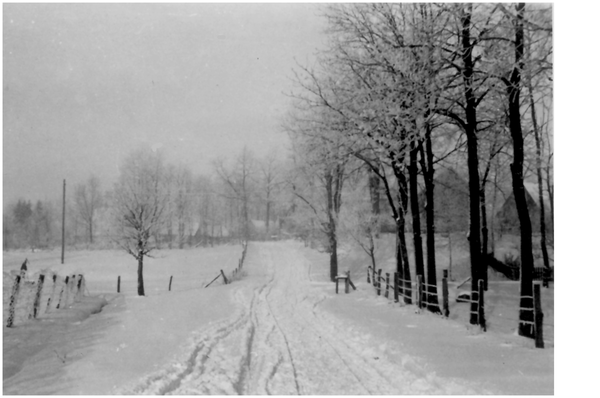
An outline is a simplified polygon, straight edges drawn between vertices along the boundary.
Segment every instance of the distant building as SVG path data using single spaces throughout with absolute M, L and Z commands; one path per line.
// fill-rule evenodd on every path
M 265 220 L 254 220 L 250 219 L 248 227 L 249 231 L 249 240 L 266 240 L 268 237 L 268 233 Z
M 498 227 L 501 233 L 514 233 L 518 234 L 520 231 L 520 224 L 513 192 L 511 192 L 507 199 L 498 211 L 496 216 L 498 223 Z M 540 230 L 540 215 L 541 207 L 539 202 L 538 185 L 531 183 L 525 183 L 525 193 L 527 206 L 532 226 L 532 232 L 536 235 Z M 551 233 L 552 223 L 550 212 L 549 199 L 544 193 L 543 197 L 546 223 L 547 232 Z
M 434 175 L 434 208 L 435 226 L 436 232 L 443 233 L 452 232 L 467 231 L 469 227 L 469 198 L 468 183 L 454 170 L 450 168 L 437 171 Z M 421 211 L 421 226 L 424 231 L 425 228 L 425 214 L 426 199 L 424 190 L 422 190 L 419 196 L 419 203 Z

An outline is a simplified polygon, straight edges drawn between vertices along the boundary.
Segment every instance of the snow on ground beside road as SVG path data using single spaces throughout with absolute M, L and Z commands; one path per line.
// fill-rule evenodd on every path
M 431 375 L 459 380 L 465 380 L 485 391 L 480 393 L 507 394 L 554 394 L 554 345 L 553 332 L 551 342 L 546 349 L 535 349 L 533 340 L 518 336 L 503 324 L 484 333 L 478 327 L 468 325 L 467 304 L 452 303 L 451 310 L 460 313 L 447 319 L 426 312 L 416 313 L 416 306 L 404 306 L 376 294 L 374 288 L 364 280 L 353 280 L 358 289 L 348 294 L 332 295 L 319 306 L 325 310 L 336 315 L 341 327 L 353 331 L 364 339 L 364 347 L 377 346 L 388 356 Z M 327 274 L 322 270 L 328 267 L 328 256 L 305 248 L 303 255 L 311 259 L 314 268 L 322 271 L 313 273 L 314 280 L 326 280 Z M 514 283 L 491 283 L 490 293 L 497 291 L 514 294 L 517 290 Z M 505 297 L 496 302 L 494 310 L 507 312 L 517 299 L 507 302 Z M 554 328 L 547 325 L 547 331 Z M 548 310 L 552 307 L 546 302 Z M 553 292 L 547 297 L 553 297 Z
M 148 376 L 135 387 L 118 391 L 127 394 L 274 394 L 278 395 L 299 394 L 307 395 L 324 394 L 464 394 L 482 393 L 488 391 L 468 381 L 443 378 L 430 374 L 409 356 L 387 357 L 381 347 L 385 342 L 379 341 L 374 345 L 364 345 L 366 335 L 353 333 L 352 329 L 342 327 L 332 314 L 320 310 L 321 303 L 334 298 L 333 284 L 310 280 L 311 265 L 301 252 L 297 242 L 251 243 L 245 267 L 246 277 L 238 285 L 230 285 L 238 310 L 234 316 L 199 333 L 187 356 L 173 362 L 164 369 Z
M 372 287 L 361 280 L 353 280 L 359 289 L 350 293 L 335 295 L 335 286 L 328 281 L 328 256 L 303 247 L 299 242 L 250 242 L 243 278 L 225 286 L 220 283 L 207 289 L 199 288 L 196 280 L 207 279 L 227 263 L 234 269 L 241 252 L 241 246 L 223 246 L 219 248 L 165 251 L 158 258 L 148 262 L 147 275 L 148 297 L 137 297 L 132 289 L 121 295 L 114 294 L 117 272 L 135 283 L 135 265 L 130 276 L 122 272 L 133 259 L 114 252 L 90 252 L 79 256 L 77 265 L 87 277 L 91 293 L 100 292 L 108 303 L 100 313 L 83 320 L 65 319 L 59 336 L 25 362 L 22 371 L 4 380 L 4 393 L 35 394 L 306 394 L 544 394 L 553 392 L 553 349 L 535 350 L 521 337 L 499 332 L 481 333 L 458 321 L 444 319 L 428 313 L 414 314 L 414 306 L 402 307 L 374 294 Z M 15 333 L 33 328 L 8 354 L 45 339 L 41 320 L 9 331 Z M 174 288 L 180 280 L 178 291 L 166 292 L 169 274 L 174 276 Z M 19 266 L 17 261 L 8 261 L 9 266 Z M 7 354 L 5 327 L 5 362 Z
M 96 251 L 67 253 L 66 265 L 59 265 L 60 259 L 42 252 L 30 256 L 29 274 L 49 268 L 63 275 L 74 272 L 83 273 L 86 277 L 91 302 L 105 299 L 107 303 L 99 314 L 89 316 L 92 311 L 84 304 L 75 304 L 69 308 L 10 329 L 4 328 L 4 394 L 109 394 L 115 388 L 155 370 L 171 357 L 181 355 L 192 332 L 204 325 L 229 315 L 233 309 L 226 295 L 217 289 L 204 289 L 204 285 L 218 275 L 220 268 L 229 273 L 236 266 L 242 250 L 240 245 L 226 245 L 212 248 L 164 251 L 156 252 L 156 258 L 145 260 L 145 273 L 146 297 L 136 296 L 136 261 L 131 256 L 115 251 Z M 5 254 L 4 271 L 19 269 L 24 252 Z M 116 295 L 117 275 L 121 275 L 122 294 Z M 168 292 L 169 275 L 174 275 L 172 291 Z

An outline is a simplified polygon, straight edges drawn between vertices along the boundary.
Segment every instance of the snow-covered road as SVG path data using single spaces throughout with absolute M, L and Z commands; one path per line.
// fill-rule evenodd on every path
M 451 383 L 438 383 L 413 366 L 409 371 L 402 363 L 393 363 L 380 356 L 369 356 L 370 348 L 361 346 L 361 341 L 351 331 L 340 326 L 331 314 L 320 310 L 319 304 L 327 296 L 320 292 L 325 288 L 331 290 L 331 283 L 314 282 L 310 281 L 310 264 L 294 245 L 275 243 L 252 244 L 245 268 L 247 275 L 232 292 L 238 309 L 235 315 L 210 327 L 199 334 L 187 358 L 151 375 L 124 393 L 145 394 L 244 394 L 248 395 L 269 394 L 283 395 L 296 394 L 328 395 L 333 394 L 376 394 L 447 393 L 449 389 L 455 392 L 474 393 L 471 389 Z
M 370 284 L 355 279 L 357 290 L 336 295 L 334 285 L 328 281 L 327 255 L 309 249 L 295 241 L 250 243 L 241 277 L 230 284 L 202 288 L 222 267 L 229 271 L 234 267 L 240 247 L 230 246 L 165 252 L 148 267 L 148 279 L 156 286 L 146 298 L 127 294 L 102 293 L 108 303 L 99 314 L 84 318 L 77 318 L 77 307 L 50 318 L 25 324 L 13 330 L 5 330 L 5 372 L 14 363 L 14 370 L 4 381 L 3 393 L 86 395 L 113 394 L 152 394 L 339 395 L 553 394 L 554 390 L 554 349 L 533 349 L 533 342 L 515 335 L 478 332 L 465 324 L 426 313 L 416 314 L 414 306 L 405 306 L 375 295 Z M 105 261 L 82 261 L 81 269 L 100 290 L 102 280 L 113 281 L 113 273 L 126 270 L 116 256 L 108 252 Z M 169 292 L 159 285 L 174 273 L 181 290 Z

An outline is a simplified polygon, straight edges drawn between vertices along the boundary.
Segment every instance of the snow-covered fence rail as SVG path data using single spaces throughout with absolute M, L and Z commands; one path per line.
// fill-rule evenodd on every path
M 410 304 L 411 293 L 415 292 L 415 304 L 420 308 L 426 308 L 435 313 L 439 313 L 446 317 L 450 315 L 449 305 L 448 270 L 443 270 L 442 287 L 442 309 L 438 301 L 438 285 L 424 283 L 422 278 L 419 274 L 415 283 L 399 278 L 396 272 L 392 280 L 390 272 L 383 274 L 381 269 L 376 271 L 369 265 L 367 275 L 367 282 L 372 284 L 378 296 L 382 295 L 386 298 L 391 299 L 389 291 L 394 288 L 394 302 L 400 302 L 400 297 L 404 298 L 404 304 Z M 512 307 L 521 312 L 532 313 L 531 320 L 522 320 L 508 317 L 501 314 L 495 314 L 492 321 L 496 326 L 508 320 L 518 324 L 524 324 L 534 328 L 533 337 L 537 348 L 544 348 L 543 317 L 540 294 L 541 281 L 534 281 L 534 295 L 526 297 L 515 296 L 514 300 L 526 299 L 526 303 L 530 303 L 523 308 L 519 305 Z M 487 331 L 490 314 L 486 313 L 484 281 L 479 279 L 476 291 L 462 293 L 457 298 L 457 303 L 465 303 L 469 305 L 467 313 L 469 320 L 474 320 L 475 324 L 480 326 L 482 331 Z M 463 286 L 469 280 L 465 280 L 457 286 Z M 501 296 L 503 301 L 507 299 L 506 296 Z M 464 311 L 456 309 L 460 314 Z M 497 293 L 494 300 L 498 300 Z M 495 303 L 492 308 L 499 305 Z M 412 289 L 406 289 L 410 285 Z M 501 329 L 507 327 L 503 325 Z
M 401 278 L 398 272 L 394 273 L 392 279 L 390 273 L 386 273 L 384 278 L 382 274 L 382 270 L 375 271 L 372 267 L 368 266 L 367 282 L 371 284 L 371 278 L 378 295 L 381 295 L 382 286 L 385 282 L 384 297 L 390 298 L 390 291 L 392 288 L 394 295 L 394 299 L 397 303 L 401 296 L 405 304 L 412 304 L 412 295 L 417 287 L 417 283 Z
M 38 318 L 44 314 L 66 308 L 70 305 L 80 301 L 85 292 L 85 279 L 83 275 L 79 274 L 70 275 L 63 278 L 50 271 L 43 271 L 28 277 L 27 270 L 23 269 L 18 274 L 10 273 L 4 273 L 5 282 L 12 280 L 12 288 L 9 296 L 4 298 L 6 312 L 4 322 L 7 328 L 28 320 Z
M 393 273 L 393 278 L 390 278 L 391 274 L 387 273 L 383 277 L 381 268 L 377 272 L 369 265 L 367 275 L 367 282 L 372 283 L 376 290 L 377 294 L 381 296 L 382 286 L 385 282 L 384 297 L 391 298 L 390 290 L 393 290 L 394 298 L 394 302 L 399 302 L 401 297 L 404 304 L 410 305 L 415 300 L 419 308 L 428 308 L 440 313 L 443 312 L 439 309 L 438 296 L 438 286 L 425 283 L 420 275 L 417 276 L 417 281 L 411 281 L 400 277 L 398 272 Z M 443 313 L 446 318 L 449 314 L 447 281 L 447 277 L 443 282 L 444 302 L 444 309 Z
M 243 267 L 246 256 L 248 243 L 246 240 L 242 244 L 242 250 L 241 257 L 238 262 L 238 266 L 229 273 L 229 278 L 222 269 L 221 269 L 219 274 L 210 282 L 204 287 L 206 288 L 210 286 L 210 285 L 221 277 L 223 278 L 224 284 L 228 284 L 235 280 L 240 278 L 241 273 L 240 273 Z

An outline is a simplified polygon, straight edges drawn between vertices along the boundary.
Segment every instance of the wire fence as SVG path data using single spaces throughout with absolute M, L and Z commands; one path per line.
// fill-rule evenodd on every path
M 390 280 L 390 272 L 383 275 L 381 269 L 376 271 L 369 265 L 367 275 L 367 282 L 372 283 L 378 296 L 382 296 L 382 290 L 385 298 L 391 298 L 390 290 L 394 291 L 394 302 L 402 302 L 406 305 L 411 305 L 414 301 L 419 309 L 425 308 L 432 312 L 440 314 L 446 317 L 450 316 L 449 305 L 448 271 L 443 269 L 442 288 L 442 307 L 440 309 L 438 285 L 424 282 L 422 275 L 417 275 L 416 281 L 407 280 L 400 277 L 397 271 Z M 544 333 L 543 313 L 541 305 L 540 280 L 535 280 L 533 286 L 533 296 L 521 295 L 519 299 L 519 319 L 512 319 L 519 325 L 519 334 L 534 339 L 537 348 L 544 348 Z M 477 289 L 463 296 L 458 296 L 457 301 L 466 303 L 470 306 L 469 313 L 469 323 L 480 326 L 482 332 L 487 330 L 484 281 L 480 279 L 477 284 Z M 548 274 L 546 270 L 543 281 L 547 281 Z M 552 323 L 547 325 L 553 327 Z
M 29 276 L 26 267 L 18 273 L 5 274 L 4 278 L 13 276 L 11 289 L 5 289 L 4 303 L 8 302 L 7 310 L 4 315 L 4 323 L 6 327 L 13 327 L 29 320 L 39 318 L 45 315 L 68 307 L 75 303 L 80 302 L 86 290 L 86 282 L 83 274 L 74 274 L 63 277 L 54 272 L 48 271 L 39 272 Z
M 211 284 L 221 277 L 223 278 L 224 284 L 228 284 L 232 282 L 241 278 L 241 273 L 244 263 L 246 257 L 248 242 L 245 240 L 242 244 L 242 250 L 241 257 L 238 262 L 238 266 L 229 273 L 227 275 L 221 268 L 220 274 L 216 276 L 213 280 L 206 285 L 205 288 L 209 287 Z

